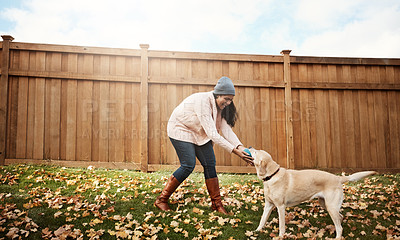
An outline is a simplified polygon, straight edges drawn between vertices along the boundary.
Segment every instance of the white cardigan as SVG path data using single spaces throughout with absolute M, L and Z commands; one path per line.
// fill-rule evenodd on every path
M 168 122 L 167 129 L 167 133 L 169 137 L 178 140 L 193 143 L 200 146 L 210 141 L 219 145 L 231 153 L 237 146 L 242 145 L 242 144 L 225 119 L 222 118 L 220 112 L 217 108 L 214 96 L 212 92 L 202 92 L 191 95 L 181 102 L 174 110 Z

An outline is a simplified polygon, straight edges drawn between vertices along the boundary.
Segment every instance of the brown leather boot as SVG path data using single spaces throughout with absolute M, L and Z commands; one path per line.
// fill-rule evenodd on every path
M 180 184 L 180 182 L 172 175 L 169 179 L 160 195 L 157 198 L 154 204 L 154 206 L 155 206 L 164 211 L 168 211 L 171 210 L 168 204 L 168 200 L 169 198 L 172 194 L 178 187 Z
M 212 202 L 212 209 L 215 211 L 217 211 L 224 214 L 228 214 L 226 210 L 224 209 L 221 198 L 219 184 L 218 177 L 213 178 L 207 179 L 205 180 L 207 188 Z

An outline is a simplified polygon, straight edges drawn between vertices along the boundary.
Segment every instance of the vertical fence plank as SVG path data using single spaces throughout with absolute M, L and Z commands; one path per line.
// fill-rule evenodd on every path
M 397 160 L 400 159 L 400 137 L 398 137 L 395 141 L 393 147 L 394 148 L 393 152 L 395 153 L 393 156 L 393 158 L 395 162 L 394 168 L 400 168 L 400 161 Z M 400 92 L 396 92 L 394 93 L 396 101 L 395 99 L 395 101 L 397 106 L 397 113 L 400 113 L 400 101 L 397 100 L 400 99 Z M 397 117 L 397 129 L 400 130 L 400 117 L 398 114 Z M 400 131 L 397 131 L 398 135 L 397 136 L 399 136 L 399 133 Z M 394 139 L 395 137 L 395 136 L 393 137 Z M 399 73 L 400 75 L 400 72 Z
M 287 132 L 286 131 L 285 110 L 285 93 L 283 89 L 277 89 L 276 92 L 276 99 L 277 97 L 276 106 L 276 118 L 277 116 L 276 125 L 276 133 L 277 141 L 276 145 L 277 149 L 277 159 L 279 164 L 283 166 L 286 166 L 288 162 L 287 161 L 288 152 L 287 151 L 287 139 L 286 141 L 287 135 L 283 133 Z
M 67 103 L 66 102 L 67 110 L 66 108 L 67 115 L 66 124 L 67 128 L 66 137 L 66 160 L 76 160 L 76 152 L 77 144 L 76 140 L 77 136 L 77 88 L 78 84 L 76 79 L 72 79 L 67 81 L 67 97 L 66 95 Z M 67 71 L 73 73 L 78 72 L 78 54 L 68 54 L 68 62 Z
M 66 149 L 67 141 L 66 143 L 68 129 L 66 124 L 68 115 L 67 114 L 68 104 L 67 100 L 68 94 L 67 95 L 68 89 L 68 80 L 65 80 L 61 81 L 61 89 L 60 110 L 60 159 L 65 160 L 66 160 Z
M 326 140 L 325 138 L 326 134 L 326 130 L 324 124 L 325 119 L 327 119 L 325 115 L 323 110 L 324 110 L 326 106 L 324 102 L 324 91 L 322 90 L 316 90 L 315 93 L 315 122 L 316 134 L 315 138 L 316 142 L 316 150 L 315 148 L 316 154 L 317 166 L 320 167 L 326 167 L 327 163 L 327 155 L 325 145 Z
M 261 109 L 261 106 L 260 101 L 262 101 L 261 92 L 262 88 L 255 88 L 254 91 L 254 103 L 253 101 L 254 109 L 254 113 L 255 117 L 253 119 L 255 127 L 254 132 L 255 130 L 255 135 L 254 142 L 248 142 L 247 141 L 246 146 L 254 146 L 258 143 L 262 144 L 263 140 L 263 127 L 261 123 L 264 109 Z
M 330 114 L 331 132 L 332 150 L 331 155 L 332 153 L 332 158 L 329 167 L 331 168 L 335 166 L 335 165 L 341 167 L 341 160 L 340 131 L 340 127 L 339 122 L 340 124 L 339 107 L 339 100 L 338 91 L 336 90 L 329 90 L 329 108 Z
M 149 97 L 150 95 L 149 104 L 149 124 L 150 136 L 154 136 L 156 130 L 160 128 L 160 132 L 166 130 L 164 124 L 161 120 L 161 108 L 160 110 L 161 105 L 164 101 L 161 99 L 166 99 L 167 92 L 161 91 L 160 84 L 153 84 L 149 89 Z M 160 164 L 164 163 L 165 159 L 165 154 L 167 144 L 166 139 L 154 137 L 149 142 L 149 164 Z
M 270 135 L 271 123 L 271 117 L 270 110 L 269 106 L 270 106 L 269 102 L 270 98 L 269 96 L 270 90 L 269 88 L 261 88 L 260 91 L 259 108 L 261 113 L 261 117 L 258 122 L 258 124 L 262 126 L 262 130 L 261 132 L 262 138 L 262 142 L 258 142 L 254 144 L 256 149 L 265 149 L 267 152 L 272 147 L 271 134 Z
M 8 35 L 2 35 L 3 42 L 2 46 L 1 59 L 2 60 L 1 64 L 1 68 L 0 91 L 0 135 L 1 133 L 0 140 L 0 165 L 4 165 L 5 161 L 6 154 L 7 136 L 7 122 L 8 104 L 7 99 L 9 95 L 8 92 L 9 76 L 10 52 L 9 47 L 10 49 L 10 43 L 14 38 Z
M 101 92 L 100 88 L 103 82 L 93 82 L 93 89 L 92 98 L 93 104 L 92 129 L 92 135 L 93 133 L 91 144 L 92 149 L 92 153 L 91 160 L 97 162 L 103 161 L 108 162 L 108 153 L 107 156 L 107 160 L 105 160 L 103 153 L 101 150 L 102 146 L 101 140 L 103 139 L 103 134 L 105 134 L 100 127 L 102 123 L 103 119 L 101 117 L 101 111 L 107 111 L 107 107 L 102 109 L 101 102 L 105 100 L 101 98 Z M 101 65 L 96 63 L 99 58 L 95 58 L 95 65 Z M 107 133 L 107 135 L 105 135 L 107 139 L 109 138 Z M 107 149 L 108 147 L 108 140 L 107 142 Z
M 345 137 L 342 141 L 342 149 L 344 149 L 344 153 L 346 162 L 346 167 L 351 168 L 357 168 L 356 161 L 356 152 L 353 150 L 356 149 L 355 140 L 355 131 L 356 133 L 355 125 L 354 108 L 355 108 L 352 96 L 356 93 L 352 91 L 345 91 L 344 94 L 343 112 L 342 113 L 344 116 L 344 123 L 343 128 L 345 133 Z
M 355 145 L 353 150 L 355 155 L 356 155 L 355 162 L 355 167 L 358 168 L 362 166 L 361 162 L 361 158 L 360 154 L 362 150 L 361 149 L 361 133 L 360 126 L 361 128 L 360 121 L 360 110 L 359 95 L 359 91 L 354 91 L 352 92 L 353 110 L 353 121 L 354 133 L 353 131 L 354 137 L 354 145 Z
M 28 115 L 27 117 L 28 109 L 28 85 L 29 87 L 28 77 L 18 77 L 19 84 L 18 93 L 18 105 L 17 124 L 16 155 L 17 158 L 26 158 L 27 138 L 27 125 Z M 29 70 L 29 51 L 21 51 L 19 61 L 19 68 L 22 70 Z
M 77 102 L 77 148 L 76 150 L 77 160 L 84 161 L 92 161 L 92 155 L 93 123 L 93 113 L 95 109 L 93 98 L 93 81 L 78 81 Z M 94 67 L 93 60 L 93 55 L 85 55 L 81 56 L 78 56 L 78 72 L 86 74 L 93 74 Z
M 99 108 L 98 110 L 99 114 L 97 140 L 98 138 L 98 149 L 99 153 L 98 157 L 98 161 L 103 162 L 109 162 L 110 140 L 110 121 L 112 121 L 112 103 L 113 103 L 110 97 L 110 82 L 102 82 L 99 84 L 98 103 Z
M 295 88 L 292 92 L 292 102 L 293 100 L 292 108 L 293 130 L 294 155 L 294 164 L 293 168 L 297 168 L 301 167 L 301 153 L 302 146 L 301 137 L 301 120 L 300 99 L 300 90 Z
M 293 130 L 293 110 L 292 103 L 293 105 L 292 96 L 292 82 L 291 78 L 290 59 L 290 55 L 291 50 L 283 50 L 282 52 L 284 61 L 283 74 L 285 86 L 285 93 L 284 97 L 285 101 L 285 116 L 286 138 L 286 161 L 287 159 L 286 166 L 288 168 L 294 168 L 294 153 Z
M 174 109 L 179 103 L 179 99 L 177 99 L 177 90 L 175 86 L 169 85 L 162 85 L 163 89 L 162 92 L 165 92 L 166 99 L 165 106 L 166 111 L 164 112 L 165 120 L 168 121 Z M 167 147 L 168 141 L 166 140 L 163 147 L 167 149 L 166 154 L 167 154 L 166 159 L 166 163 L 170 165 L 172 165 L 177 164 L 178 160 L 175 150 L 173 147 Z
M 62 80 L 61 82 L 61 86 L 60 107 L 60 159 L 65 161 L 66 157 L 66 138 L 68 127 L 67 129 L 66 121 L 68 116 L 67 113 L 67 108 L 68 104 L 67 100 L 68 80 Z M 66 53 L 62 53 L 61 58 L 61 71 L 63 72 L 68 71 L 68 54 Z
M 370 158 L 368 163 L 368 167 L 369 166 L 376 168 L 377 166 L 377 159 L 378 155 L 377 148 L 377 135 L 376 128 L 375 109 L 374 98 L 374 94 L 372 91 L 368 91 L 366 100 L 368 105 L 367 107 L 368 119 L 368 126 L 367 128 L 369 132 L 369 150 Z
M 158 161 L 157 159 L 153 160 L 153 162 L 157 161 L 162 163 L 160 164 L 164 164 L 168 163 L 170 158 L 175 158 L 176 154 L 174 153 L 174 149 L 167 135 L 167 125 L 169 120 L 170 114 L 169 110 L 167 106 L 168 105 L 167 101 L 163 101 L 162 99 L 167 99 L 168 92 L 166 90 L 166 86 L 164 85 L 158 85 L 157 88 L 161 93 L 158 97 L 159 97 L 159 113 L 156 113 L 157 118 L 161 118 L 159 120 L 161 124 L 161 129 L 159 130 L 165 134 L 163 138 L 161 138 L 161 143 L 160 149 L 158 153 L 160 154 L 160 158 Z M 158 142 L 157 138 L 155 141 Z
M 389 149 L 389 145 L 387 143 L 387 139 L 388 131 L 387 133 L 388 126 L 387 122 L 389 117 L 388 115 L 387 102 L 387 93 L 380 91 L 374 91 L 375 114 L 376 123 L 377 141 L 377 153 L 376 166 L 379 168 L 387 168 L 387 161 L 383 161 L 380 159 L 388 159 L 388 153 L 390 153 Z M 380 69 L 376 69 L 378 74 L 379 70 Z
M 49 88 L 49 95 L 47 95 L 50 99 L 49 109 L 46 110 L 51 112 L 47 115 L 50 116 L 50 125 L 48 125 L 49 136 L 48 141 L 45 142 L 49 144 L 50 153 L 49 154 L 50 159 L 56 160 L 60 159 L 60 136 L 61 130 L 60 132 L 61 102 L 61 79 L 50 79 L 47 84 Z M 47 53 L 50 55 L 48 59 L 49 71 L 60 72 L 62 68 L 62 57 L 61 53 Z
M 76 160 L 76 149 L 77 145 L 76 140 L 77 132 L 76 127 L 77 123 L 76 118 L 77 120 L 77 80 L 68 80 L 66 84 L 66 97 L 65 95 L 66 103 L 63 105 L 67 107 L 63 110 L 66 112 L 66 119 L 64 119 L 67 130 L 65 134 L 65 160 Z
M 45 79 L 41 78 L 35 78 L 35 97 L 34 120 L 34 140 L 33 144 L 34 148 L 33 153 L 33 159 L 44 159 L 44 130 L 45 126 L 44 124 L 45 114 L 44 116 L 45 110 Z
M 51 104 L 52 100 L 50 79 L 45 79 L 45 104 L 44 108 L 45 112 L 44 121 L 45 128 L 44 129 L 44 157 L 47 161 L 51 159 L 50 154 L 50 145 L 51 147 L 50 133 L 51 115 Z M 50 61 L 45 61 L 48 62 Z
M 28 83 L 28 106 L 27 113 L 28 117 L 27 122 L 27 138 L 26 145 L 27 143 L 26 152 L 26 158 L 29 159 L 33 159 L 34 141 L 34 119 L 35 99 L 36 95 L 35 88 L 35 79 L 33 78 L 29 78 Z
M 117 100 L 118 93 L 117 90 L 117 83 L 110 83 L 110 99 L 112 99 L 110 103 L 110 110 L 109 129 L 109 136 L 108 134 L 109 142 L 109 159 L 108 161 L 112 162 L 116 162 L 117 160 L 117 155 L 119 140 L 118 132 L 119 128 L 118 124 L 119 124 L 120 119 L 119 114 L 119 104 Z
M 273 158 L 277 159 L 278 155 L 277 146 L 277 124 L 278 118 L 276 112 L 276 89 L 270 89 L 269 100 L 268 102 L 269 104 L 268 108 L 267 108 L 270 113 L 270 127 L 269 131 L 270 131 L 271 144 L 269 152 Z
M 116 96 L 117 104 L 117 111 L 118 121 L 117 130 L 118 134 L 117 135 L 116 158 L 116 162 L 125 162 L 125 140 L 124 142 L 125 136 L 125 119 L 127 119 L 125 113 L 125 107 L 127 103 L 127 99 L 125 95 L 125 91 L 127 87 L 127 83 L 117 82 L 116 87 L 117 98 Z M 125 60 L 123 57 L 117 56 L 115 60 L 115 72 L 111 71 L 111 75 L 123 76 L 125 73 Z
M 306 167 L 311 167 L 309 165 L 311 158 L 311 150 L 310 121 L 308 113 L 308 95 L 309 91 L 307 90 L 300 90 L 299 94 L 300 98 L 301 124 L 300 123 L 301 131 L 301 142 L 302 146 L 301 151 L 302 155 L 301 156 L 301 165 L 303 168 Z
M 7 133 L 7 148 L 6 153 L 7 151 L 7 157 L 12 158 L 16 158 L 16 152 L 17 132 L 18 110 L 18 92 L 19 84 L 18 77 L 11 77 L 9 78 L 9 82 L 8 111 L 9 109 L 8 115 L 8 119 L 7 126 L 9 130 Z
M 367 164 L 370 162 L 370 147 L 371 147 L 369 142 L 370 136 L 368 128 L 369 117 L 368 112 L 368 105 L 366 100 L 367 98 L 367 91 L 359 91 L 359 100 L 358 98 L 359 105 L 360 123 L 359 121 L 360 127 L 361 151 L 360 167 L 364 168 L 370 165 Z
M 113 116 L 109 123 L 110 130 L 109 143 L 109 162 L 124 162 L 124 143 L 123 139 L 124 135 L 124 110 L 125 94 L 124 96 L 125 91 L 123 83 L 111 83 L 110 86 L 110 99 L 114 99 L 115 103 L 113 105 Z
M 102 106 L 102 101 L 105 101 L 102 98 L 100 89 L 103 82 L 95 81 L 93 84 L 93 89 L 92 98 L 93 104 L 92 127 L 92 135 L 93 133 L 91 144 L 92 150 L 91 161 L 103 161 L 108 162 L 108 152 L 107 154 L 107 158 L 104 157 L 104 153 L 100 150 L 105 143 L 101 143 L 102 137 L 104 133 L 107 139 L 108 139 L 108 128 L 106 133 L 102 131 L 101 127 L 103 119 L 101 118 L 102 114 L 102 111 L 107 111 L 107 106 Z M 109 75 L 110 65 L 109 61 L 110 57 L 108 56 L 101 55 L 99 56 L 94 56 L 93 61 L 93 68 L 94 74 L 101 75 Z M 108 146 L 108 140 L 106 145 Z
M 97 102 L 98 109 L 96 112 L 98 117 L 96 122 L 98 129 L 97 127 L 96 139 L 95 144 L 99 144 L 95 147 L 98 149 L 98 161 L 103 162 L 109 162 L 110 140 L 110 124 L 113 119 L 113 106 L 115 100 L 110 99 L 110 82 L 100 82 L 98 86 L 98 94 L 97 99 L 94 100 Z M 107 56 L 100 56 L 100 73 L 106 75 L 110 74 L 110 58 Z
M 166 131 L 166 124 L 165 120 L 166 116 L 166 112 L 165 114 L 167 104 L 165 100 L 167 94 L 165 90 L 165 85 L 156 84 L 152 84 L 149 89 L 149 129 L 153 129 L 150 131 L 155 131 L 155 129 L 159 127 L 161 131 Z M 149 164 L 161 164 L 166 163 L 167 153 L 166 155 L 167 143 L 166 139 L 160 138 L 162 139 L 154 139 L 148 143 L 149 147 Z M 149 77 L 161 77 L 161 66 L 160 59 L 156 59 L 152 58 L 154 59 L 149 59 Z
M 141 50 L 141 128 L 140 135 L 141 157 L 141 169 L 144 173 L 148 171 L 148 118 L 148 96 L 149 92 L 148 88 L 149 64 L 148 52 L 149 44 L 140 44 Z
M 133 126 L 134 130 L 133 129 L 134 140 L 133 145 L 134 145 L 132 149 L 133 153 L 134 161 L 136 165 L 134 166 L 139 166 L 135 168 L 140 170 L 141 158 L 141 148 L 140 141 L 141 113 L 141 95 L 137 93 L 141 92 L 140 91 L 140 84 L 134 84 L 133 89 L 133 99 L 134 111 L 133 118 L 134 122 Z
M 400 117 L 398 113 L 400 112 L 400 102 L 397 100 L 400 99 L 400 93 L 398 92 L 393 92 L 391 95 L 392 98 L 390 102 L 391 113 L 390 116 L 390 120 L 393 124 L 393 127 L 391 127 L 391 133 L 394 133 L 392 137 L 391 136 L 392 141 L 391 145 L 392 153 L 392 158 L 393 168 L 399 168 L 400 166 L 400 161 L 397 160 L 400 159 Z
M 52 79 L 51 84 L 51 92 L 52 96 L 51 107 L 51 119 L 52 119 L 50 127 L 51 131 L 50 130 L 51 138 L 51 149 L 50 153 L 51 159 L 60 159 L 60 129 L 61 103 L 61 80 L 59 79 Z
M 245 114 L 246 128 L 244 129 L 253 129 L 253 134 L 245 134 L 245 132 L 242 132 L 241 137 L 242 135 L 242 139 L 240 139 L 245 146 L 253 146 L 256 141 L 257 136 L 259 133 L 257 131 L 255 119 L 256 119 L 258 114 L 255 108 L 254 102 L 255 104 L 257 100 L 256 97 L 255 88 L 247 87 L 246 87 L 244 92 L 244 96 L 242 96 L 245 100 L 246 101 Z M 240 161 L 240 165 L 242 166 L 246 166 L 246 162 L 242 161 Z M 235 132 L 237 132 L 237 129 L 235 129 Z
M 45 94 L 46 80 L 43 78 L 35 78 L 35 98 L 34 121 L 34 144 L 33 159 L 44 159 L 44 149 L 45 117 L 45 107 L 46 101 Z M 35 64 L 34 71 L 45 71 L 46 65 L 46 56 L 45 52 L 37 51 L 35 58 Z
M 26 158 L 26 145 L 27 137 L 26 139 L 27 133 L 27 124 L 28 90 L 28 78 L 26 77 L 21 77 L 17 79 L 19 83 L 18 86 L 18 100 L 17 119 L 17 123 L 16 148 L 16 158 Z
M 92 141 L 93 137 L 92 126 L 92 116 L 94 109 L 92 97 L 93 89 L 93 83 L 89 81 L 78 81 L 77 102 L 77 138 L 76 157 L 78 161 L 92 161 Z
M 400 133 L 399 135 L 400 129 L 400 119 L 398 115 L 398 110 L 396 109 L 399 109 L 398 105 L 400 105 L 398 101 L 396 101 L 396 97 L 400 97 L 399 94 L 393 91 L 389 91 L 388 94 L 388 110 L 389 132 L 390 135 L 389 140 L 389 145 L 388 147 L 390 151 L 388 162 L 388 168 L 392 168 L 396 167 L 397 163 L 400 158 L 400 153 L 399 155 L 400 149 Z
M 316 150 L 317 148 L 316 122 L 315 111 L 316 106 L 315 91 L 313 90 L 309 91 L 307 111 L 309 121 L 310 133 L 310 150 L 311 156 L 310 163 L 310 167 L 314 168 L 318 168 L 318 163 Z
M 135 123 L 134 115 L 136 111 L 133 99 L 133 93 L 134 95 L 133 88 L 133 84 L 127 84 L 125 85 L 124 94 L 125 96 L 124 115 L 124 162 L 133 163 L 134 163 L 134 152 L 135 140 L 133 131 L 136 129 L 133 127 L 134 121 Z
M 345 112 L 345 106 L 344 95 L 345 91 L 341 90 L 336 92 L 338 92 L 338 127 L 339 127 L 337 131 L 339 136 L 340 156 L 338 160 L 337 160 L 342 168 L 346 168 L 348 167 L 348 163 L 347 154 L 346 150 L 349 144 L 346 141 L 346 130 L 351 126 L 346 126 L 345 123 L 345 117 L 346 119 Z

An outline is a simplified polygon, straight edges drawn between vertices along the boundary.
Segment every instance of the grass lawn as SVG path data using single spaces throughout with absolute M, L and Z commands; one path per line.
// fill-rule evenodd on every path
M 173 211 L 161 212 L 152 205 L 154 201 L 161 191 L 164 183 L 173 172 L 144 173 L 133 171 L 98 169 L 66 168 L 50 166 L 24 165 L 0 166 L 0 239 L 119 239 L 270 239 L 278 236 L 278 219 L 276 209 L 271 215 L 263 232 L 255 232 L 262 214 L 264 198 L 261 181 L 254 174 L 219 174 L 221 190 L 226 208 L 232 215 L 225 216 L 210 210 L 210 202 L 202 173 L 193 173 L 171 197 Z M 345 184 L 345 197 L 341 213 L 343 214 L 343 234 L 346 239 L 400 239 L 400 199 L 399 186 L 400 175 L 376 175 L 355 183 Z M 325 210 L 321 209 L 315 200 L 287 209 L 286 218 L 286 239 L 320 239 L 331 238 L 335 236 L 333 223 Z

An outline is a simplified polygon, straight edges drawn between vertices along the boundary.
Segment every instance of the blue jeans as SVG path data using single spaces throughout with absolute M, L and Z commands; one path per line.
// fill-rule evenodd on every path
M 170 137 L 170 140 L 176 151 L 181 165 L 173 174 L 178 181 L 182 183 L 193 171 L 195 167 L 196 163 L 196 157 L 200 162 L 204 169 L 204 173 L 205 179 L 213 178 L 217 177 L 216 168 L 216 160 L 213 147 L 212 140 L 201 146 L 195 144 L 174 139 Z

